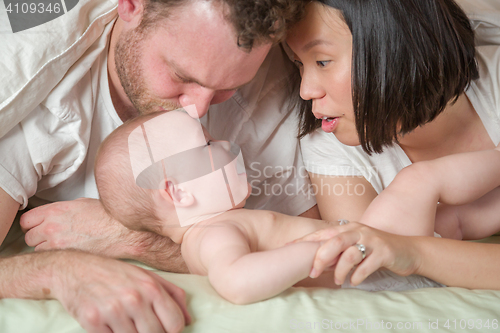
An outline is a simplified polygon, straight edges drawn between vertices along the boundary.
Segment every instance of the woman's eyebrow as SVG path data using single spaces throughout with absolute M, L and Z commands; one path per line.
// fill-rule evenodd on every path
M 316 39 L 311 41 L 302 47 L 302 51 L 305 52 L 309 51 L 309 50 L 315 46 L 320 45 L 325 45 L 329 46 L 334 45 L 329 41 L 321 39 Z

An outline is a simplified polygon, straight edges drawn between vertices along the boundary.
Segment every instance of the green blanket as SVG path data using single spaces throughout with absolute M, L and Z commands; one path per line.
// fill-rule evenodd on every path
M 184 289 L 187 293 L 189 310 L 193 318 L 193 323 L 184 331 L 207 333 L 235 332 L 239 333 L 252 332 L 420 332 L 498 332 L 500 316 L 500 291 L 470 290 L 459 288 L 444 288 L 422 289 L 400 292 L 368 292 L 350 289 L 341 290 L 292 288 L 269 300 L 245 306 L 234 305 L 221 298 L 210 285 L 206 277 L 169 273 L 153 270 L 161 276 Z M 84 332 L 77 322 L 67 313 L 57 300 L 44 301 L 5 299 L 0 301 L 0 333 L 69 333 Z M 32 250 L 25 246 L 22 235 L 2 249 L 0 255 L 8 255 Z M 492 237 L 487 241 L 500 243 L 499 237 Z M 133 263 L 147 268 L 139 263 Z

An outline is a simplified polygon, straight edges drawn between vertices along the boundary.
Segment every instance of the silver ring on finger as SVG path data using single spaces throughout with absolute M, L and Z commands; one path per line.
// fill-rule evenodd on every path
M 361 252 L 362 256 L 362 260 L 365 259 L 366 255 L 366 247 L 362 244 L 355 244 L 355 245 L 360 252 Z
M 340 226 L 341 225 L 345 225 L 349 223 L 351 221 L 344 219 L 340 219 L 338 221 Z

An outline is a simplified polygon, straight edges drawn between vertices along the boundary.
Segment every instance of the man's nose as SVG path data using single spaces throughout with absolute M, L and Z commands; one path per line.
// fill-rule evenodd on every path
M 199 118 L 203 117 L 208 111 L 208 109 L 214 98 L 216 91 L 205 87 L 198 86 L 198 87 L 191 89 L 180 96 L 179 99 L 180 104 L 184 107 L 195 104 L 198 114 Z

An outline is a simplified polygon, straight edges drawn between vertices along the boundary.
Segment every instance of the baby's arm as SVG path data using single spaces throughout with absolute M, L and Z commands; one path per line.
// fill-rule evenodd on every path
M 312 267 L 313 259 L 320 244 L 315 242 L 308 242 L 293 244 L 272 250 L 252 253 L 249 244 L 249 239 L 238 227 L 230 223 L 223 223 L 215 225 L 210 225 L 198 240 L 191 240 L 200 242 L 198 250 L 201 264 L 205 267 L 210 282 L 214 288 L 222 297 L 235 304 L 246 304 L 266 299 L 278 294 L 308 276 Z
M 500 185 L 500 151 L 496 149 L 451 155 L 434 160 L 416 163 L 402 170 L 393 181 L 371 204 L 361 219 L 363 223 L 389 232 L 406 235 L 433 235 L 437 202 L 453 205 L 462 205 L 476 200 Z

